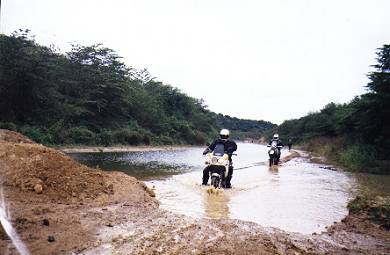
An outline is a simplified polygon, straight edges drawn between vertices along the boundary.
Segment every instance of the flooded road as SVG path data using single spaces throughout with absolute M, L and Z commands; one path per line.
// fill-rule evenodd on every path
M 215 193 L 209 194 L 206 187 L 200 186 L 204 159 L 202 155 L 203 148 L 192 147 L 166 151 L 119 153 L 87 153 L 70 155 L 83 163 L 106 170 L 119 170 L 143 180 L 154 189 L 161 208 L 177 213 L 197 218 L 210 218 L 217 219 L 226 218 L 237 219 L 254 222 L 263 226 L 276 227 L 281 229 L 305 234 L 325 230 L 325 226 L 332 225 L 334 221 L 340 221 L 347 213 L 346 204 L 359 188 L 357 180 L 354 175 L 342 172 L 323 169 L 319 165 L 310 163 L 301 158 L 294 159 L 281 166 L 270 169 L 265 163 L 267 159 L 267 147 L 260 145 L 242 143 L 238 145 L 237 157 L 233 158 L 235 169 L 232 181 L 233 188 Z M 283 151 L 281 155 L 287 155 L 288 151 Z

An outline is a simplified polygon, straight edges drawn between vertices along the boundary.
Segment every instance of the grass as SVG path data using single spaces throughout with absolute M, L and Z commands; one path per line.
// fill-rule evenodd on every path
M 320 138 L 315 138 L 301 144 L 300 148 L 311 152 L 319 156 L 325 157 L 329 163 L 339 166 L 346 170 L 354 172 L 363 172 L 377 174 L 390 174 L 390 161 L 386 160 L 376 160 L 375 149 L 371 146 L 348 142 L 345 138 L 341 137 L 318 137 Z
M 363 213 L 367 214 L 368 218 L 379 225 L 387 230 L 390 230 L 390 197 L 388 196 L 384 197 L 378 196 L 374 198 L 370 198 L 366 196 L 358 196 L 353 200 L 348 203 L 348 209 L 351 214 L 356 214 Z

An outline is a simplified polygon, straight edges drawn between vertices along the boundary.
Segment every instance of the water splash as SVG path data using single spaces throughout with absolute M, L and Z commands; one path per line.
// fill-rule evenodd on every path
M 10 222 L 10 214 L 5 202 L 5 200 L 2 188 L 0 188 L 0 222 L 3 228 L 6 233 L 10 238 L 13 244 L 19 253 L 19 254 L 24 255 L 28 255 L 30 254 L 27 248 L 23 242 L 20 239 L 18 235 Z

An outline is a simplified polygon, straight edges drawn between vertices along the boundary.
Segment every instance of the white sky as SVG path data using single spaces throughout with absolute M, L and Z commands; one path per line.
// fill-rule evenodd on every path
M 246 0 L 116 0 L 110 1 L 86 0 L 2 0 L 0 32 L 8 34 L 19 28 L 31 29 L 38 42 L 45 45 L 54 44 L 67 51 L 71 42 L 87 45 L 100 43 L 117 51 L 127 65 L 140 69 L 145 67 L 159 80 L 179 88 L 190 96 L 204 99 L 210 110 L 242 118 L 259 119 L 280 123 L 284 120 L 303 116 L 309 112 L 318 110 L 331 101 L 339 103 L 347 102 L 355 96 L 365 92 L 364 86 L 367 82 L 366 74 L 371 70 L 369 66 L 375 63 L 375 52 L 377 48 L 390 43 L 390 0 L 270 0 L 266 1 Z

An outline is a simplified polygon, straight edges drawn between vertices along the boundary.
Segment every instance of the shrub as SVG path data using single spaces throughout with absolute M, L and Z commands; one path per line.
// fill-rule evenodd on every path
M 355 171 L 361 170 L 365 167 L 374 162 L 375 158 L 375 149 L 370 146 L 354 145 L 350 145 L 352 146 L 349 146 L 344 150 L 339 153 L 339 162 L 343 165 Z
M 138 132 L 127 129 L 118 129 L 120 130 L 113 131 L 113 137 L 115 142 L 120 144 L 124 144 L 137 145 L 142 143 L 144 139 L 144 136 Z
M 10 122 L 0 122 L 0 129 L 5 129 L 13 131 L 17 131 L 17 127 L 14 123 Z
M 348 208 L 350 213 L 357 213 L 366 209 L 368 205 L 368 200 L 366 197 L 358 196 L 356 198 L 352 200 L 348 203 L 347 208 Z
M 193 143 L 195 144 L 204 145 L 207 141 L 207 137 L 205 133 L 199 131 L 195 131 L 195 135 L 193 141 L 194 139 Z
M 159 136 L 155 139 L 155 143 L 158 144 L 171 145 L 175 144 L 175 142 L 173 138 L 167 136 L 161 135 Z
M 97 141 L 98 143 L 103 145 L 106 146 L 112 145 L 114 141 L 114 137 L 112 131 L 108 130 L 105 130 L 101 131 L 98 137 Z
M 20 132 L 24 135 L 28 137 L 34 141 L 40 143 L 45 143 L 47 139 L 45 133 L 43 132 L 37 127 L 26 125 L 20 129 Z
M 95 133 L 94 133 L 87 128 L 82 126 L 78 127 L 75 127 L 71 128 L 66 132 L 68 137 L 69 138 L 70 138 L 73 143 L 80 144 L 96 144 L 96 137 Z
M 362 213 L 366 213 L 369 219 L 379 224 L 384 228 L 388 230 L 390 229 L 390 197 L 384 197 L 378 196 L 374 198 L 370 198 L 363 196 L 358 196 L 353 200 L 348 203 L 348 208 L 350 213 L 353 214 Z
M 151 135 L 149 134 L 144 134 L 143 137 L 143 142 L 145 145 L 149 145 L 150 144 L 152 139 L 151 140 Z

